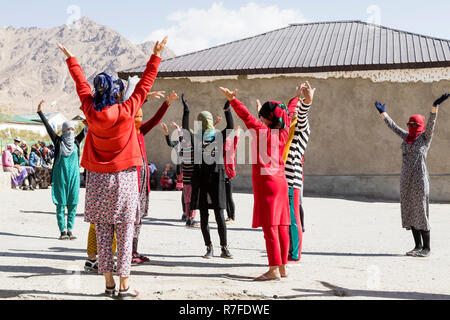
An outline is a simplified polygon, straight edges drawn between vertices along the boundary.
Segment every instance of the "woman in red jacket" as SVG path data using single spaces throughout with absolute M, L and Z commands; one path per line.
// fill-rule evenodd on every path
M 137 113 L 143 104 L 155 80 L 161 60 L 160 55 L 167 42 L 167 37 L 161 42 L 156 42 L 153 54 L 148 63 L 145 71 L 134 92 L 128 100 L 120 104 L 116 102 L 122 100 L 123 92 L 115 92 L 115 86 L 110 76 L 104 73 L 97 76 L 94 80 L 95 92 L 93 93 L 76 58 L 62 46 L 58 45 L 67 57 L 67 64 L 71 75 L 76 85 L 76 89 L 81 102 L 81 108 L 86 118 L 89 128 L 86 139 L 81 164 L 87 171 L 87 176 L 85 210 L 85 221 L 96 224 L 98 250 L 99 272 L 104 274 L 106 283 L 105 295 L 116 296 L 116 285 L 112 274 L 113 270 L 112 245 L 114 232 L 117 236 L 117 274 L 120 278 L 119 298 L 135 298 L 139 293 L 129 291 L 129 279 L 132 255 L 132 242 L 139 197 L 137 168 L 143 165 L 142 157 L 139 146 L 134 120 Z
M 261 281 L 277 280 L 281 277 L 287 277 L 287 271 L 286 266 L 288 258 L 289 244 L 289 231 L 290 219 L 288 195 L 288 187 L 285 175 L 283 153 L 289 132 L 290 118 L 289 114 L 293 114 L 298 103 L 298 97 L 291 100 L 288 108 L 281 103 L 274 101 L 268 101 L 263 106 L 258 108 L 260 121 L 251 114 L 242 102 L 236 99 L 237 89 L 233 92 L 225 88 L 220 88 L 237 114 L 251 131 L 252 139 L 252 177 L 254 197 L 253 228 L 263 227 L 269 264 L 269 271 L 254 280 Z

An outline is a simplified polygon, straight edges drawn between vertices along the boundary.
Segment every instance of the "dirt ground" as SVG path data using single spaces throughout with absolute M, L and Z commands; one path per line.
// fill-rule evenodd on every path
M 262 231 L 251 229 L 253 197 L 247 194 L 235 194 L 237 223 L 229 225 L 228 237 L 233 260 L 226 260 L 219 257 L 209 260 L 201 259 L 205 251 L 200 229 L 186 229 L 181 221 L 181 194 L 177 192 L 151 192 L 150 218 L 145 219 L 138 251 L 149 256 L 151 263 L 132 267 L 131 286 L 140 292 L 140 299 L 162 300 L 199 299 L 205 300 L 256 299 L 450 299 L 450 205 L 431 204 L 432 242 L 432 255 L 425 259 L 406 257 L 405 252 L 413 248 L 412 234 L 401 228 L 399 203 L 359 202 L 341 199 L 305 198 L 306 231 L 304 235 L 302 263 L 289 266 L 289 278 L 278 282 L 256 283 L 251 280 L 267 270 L 267 261 Z M 60 241 L 50 190 L 24 191 L 0 191 L 0 299 L 103 299 L 104 280 L 101 275 L 86 274 L 83 269 L 89 224 L 83 221 L 85 189 L 82 188 L 74 232 L 78 239 L 74 241 Z M 210 214 L 211 232 L 216 254 L 220 253 L 219 241 L 213 214 Z

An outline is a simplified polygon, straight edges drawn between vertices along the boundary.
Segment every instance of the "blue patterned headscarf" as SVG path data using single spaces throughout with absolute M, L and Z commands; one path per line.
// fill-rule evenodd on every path
M 94 86 L 95 90 L 94 95 L 94 106 L 96 111 L 100 111 L 104 108 L 115 104 L 115 97 L 111 93 L 113 89 L 113 80 L 111 76 L 105 73 L 101 73 L 95 77 L 94 82 Z

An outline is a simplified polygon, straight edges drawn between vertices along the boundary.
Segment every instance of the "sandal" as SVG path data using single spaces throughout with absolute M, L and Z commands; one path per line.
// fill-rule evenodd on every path
M 105 296 L 111 297 L 115 297 L 116 294 L 115 285 L 112 287 L 106 287 L 105 292 Z
M 138 297 L 139 296 L 139 292 L 138 292 L 135 290 L 134 290 L 131 292 L 129 292 L 129 289 L 131 288 L 129 288 L 125 290 L 119 290 L 119 292 L 117 296 L 119 299 L 126 300 L 134 299 Z
M 143 255 L 139 255 L 139 259 L 143 262 L 142 263 L 150 262 L 150 258 L 147 257 Z
M 257 282 L 274 281 L 280 281 L 280 278 L 278 277 L 274 278 L 270 278 L 263 274 L 263 275 L 260 276 L 254 279 L 253 281 Z

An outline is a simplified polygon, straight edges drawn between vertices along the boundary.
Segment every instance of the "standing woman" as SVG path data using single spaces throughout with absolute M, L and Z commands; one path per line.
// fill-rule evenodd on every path
M 222 132 L 215 130 L 213 117 L 211 113 L 206 110 L 197 115 L 197 121 L 201 122 L 201 131 L 193 134 L 190 134 L 189 127 L 189 120 L 190 108 L 183 94 L 182 101 L 184 106 L 183 123 L 184 135 L 190 135 L 189 137 L 184 137 L 187 143 L 191 142 L 194 154 L 194 170 L 192 176 L 192 187 L 191 202 L 186 207 L 186 211 L 197 209 L 200 211 L 200 224 L 204 242 L 207 248 L 206 253 L 202 258 L 209 259 L 214 256 L 209 226 L 209 209 L 214 210 L 215 218 L 219 235 L 221 248 L 221 258 L 232 259 L 233 257 L 228 249 L 227 234 L 227 229 L 224 214 L 226 207 L 225 174 L 225 170 L 223 162 L 223 149 L 224 141 L 227 135 L 227 130 L 234 129 L 229 117 L 227 117 L 227 126 Z M 196 164 L 195 153 L 198 153 L 201 158 Z M 185 151 L 183 146 L 182 152 Z
M 286 180 L 283 154 L 286 142 L 288 138 L 290 121 L 289 114 L 293 113 L 298 103 L 298 98 L 292 99 L 289 108 L 277 101 L 268 101 L 262 106 L 258 108 L 260 121 L 251 114 L 242 102 L 236 99 L 237 89 L 233 92 L 225 88 L 219 88 L 226 97 L 237 114 L 251 131 L 252 137 L 252 152 L 253 156 L 252 167 L 252 176 L 254 199 L 253 222 L 253 228 L 263 227 L 269 264 L 269 271 L 254 280 L 263 281 L 277 280 L 281 277 L 287 277 L 287 271 L 286 266 L 288 258 L 289 244 L 289 229 L 290 221 L 288 191 L 288 185 Z
M 402 138 L 403 141 L 401 145 L 402 153 L 402 164 L 400 184 L 400 199 L 401 205 L 402 227 L 412 231 L 415 243 L 415 248 L 411 251 L 407 252 L 405 255 L 419 257 L 428 257 L 431 251 L 430 244 L 429 200 L 429 175 L 426 164 L 426 157 L 431 144 L 439 106 L 449 97 L 449 94 L 445 94 L 434 102 L 430 116 L 427 124 L 425 127 L 425 117 L 421 115 L 412 115 L 407 124 L 409 129 L 408 131 L 401 129 L 389 116 L 386 112 L 386 105 L 378 102 L 375 103 L 377 109 L 380 113 L 381 117 L 392 131 Z
M 149 258 L 138 253 L 138 244 L 141 227 L 143 222 L 143 218 L 148 216 L 150 187 L 150 175 L 147 158 L 147 152 L 146 152 L 144 136 L 150 132 L 154 127 L 158 125 L 168 110 L 172 102 L 179 98 L 174 91 L 172 91 L 163 104 L 152 118 L 143 124 L 143 113 L 142 109 L 139 109 L 135 117 L 135 126 L 142 158 L 143 162 L 143 166 L 138 167 L 139 199 L 138 209 L 136 214 L 135 229 L 133 240 L 132 257 L 132 263 L 141 263 L 150 262 Z
M 61 233 L 59 240 L 75 240 L 76 238 L 72 233 L 74 225 L 77 207 L 79 199 L 80 181 L 80 145 L 85 136 L 85 131 L 84 129 L 75 137 L 74 127 L 71 122 L 64 122 L 62 126 L 62 135 L 58 137 L 42 112 L 42 108 L 45 101 L 43 99 L 38 106 L 37 112 L 45 126 L 48 133 L 55 147 L 55 158 L 52 173 L 52 198 L 53 202 L 56 206 L 56 214 L 59 229 Z M 65 219 L 65 210 L 66 206 L 68 212 L 67 223 Z
M 113 276 L 113 264 L 112 247 L 114 232 L 117 236 L 117 273 L 120 277 L 120 284 L 118 297 L 124 299 L 137 297 L 138 292 L 129 290 L 129 282 L 132 254 L 132 246 L 136 213 L 138 209 L 139 193 L 137 168 L 143 165 L 142 157 L 139 146 L 134 120 L 137 113 L 143 104 L 155 80 L 161 60 L 160 55 L 167 42 L 167 36 L 161 43 L 157 41 L 154 48 L 154 52 L 149 61 L 141 79 L 130 98 L 125 102 L 118 104 L 122 99 L 124 92 L 117 92 L 111 77 L 104 73 L 97 75 L 94 80 L 95 93 L 93 93 L 76 58 L 69 53 L 63 46 L 58 45 L 67 57 L 67 64 L 71 75 L 75 82 L 77 92 L 81 102 L 81 109 L 84 113 L 89 126 L 82 161 L 82 166 L 87 169 L 85 221 L 96 224 L 98 251 L 98 266 L 99 272 L 104 274 L 106 285 L 105 295 L 116 296 L 116 286 Z

